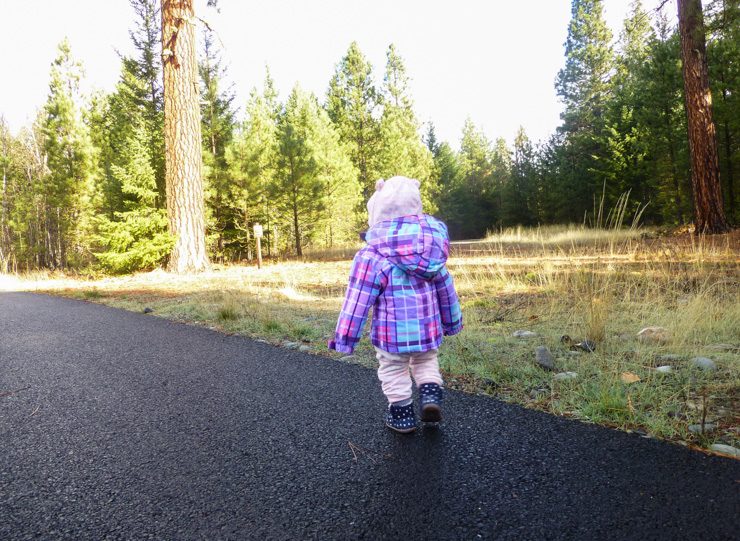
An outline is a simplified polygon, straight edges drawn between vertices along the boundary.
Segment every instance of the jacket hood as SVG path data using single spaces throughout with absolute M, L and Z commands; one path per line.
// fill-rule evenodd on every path
M 366 232 L 366 241 L 373 249 L 386 258 L 393 264 L 408 273 L 426 279 L 432 279 L 444 266 L 448 257 L 449 245 L 449 240 L 447 228 L 443 222 L 429 215 L 421 214 L 401 217 L 378 223 Z

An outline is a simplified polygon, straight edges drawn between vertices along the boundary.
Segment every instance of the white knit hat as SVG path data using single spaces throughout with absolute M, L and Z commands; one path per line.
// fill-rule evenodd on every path
M 418 180 L 400 176 L 396 176 L 385 180 L 381 179 L 376 182 L 376 190 L 367 203 L 368 215 L 368 223 L 371 228 L 377 223 L 394 219 L 402 216 L 419 215 L 423 213 L 419 188 L 420 184 Z

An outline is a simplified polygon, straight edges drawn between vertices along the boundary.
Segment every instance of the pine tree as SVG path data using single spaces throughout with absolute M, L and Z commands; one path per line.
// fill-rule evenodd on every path
M 203 35 L 202 59 L 199 65 L 201 88 L 201 114 L 203 145 L 204 185 L 207 215 L 207 223 L 208 235 L 211 240 L 211 254 L 223 260 L 225 256 L 225 244 L 228 237 L 233 237 L 233 218 L 228 208 L 229 187 L 231 182 L 226 159 L 226 149 L 232 140 L 235 123 L 235 113 L 233 109 L 234 94 L 230 88 L 223 89 L 222 85 L 226 72 L 214 42 L 212 32 L 206 28 Z
M 616 72 L 611 79 L 611 95 L 606 107 L 604 139 L 604 154 L 595 157 L 596 167 L 604 181 L 606 208 L 611 208 L 622 194 L 630 193 L 633 204 L 644 203 L 654 198 L 649 182 L 648 153 L 649 132 L 643 119 L 646 107 L 646 98 L 643 88 L 645 82 L 642 78 L 643 68 L 648 59 L 654 35 L 647 15 L 640 0 L 633 0 L 630 15 L 625 21 L 621 37 L 622 49 L 616 60 Z
M 740 206 L 737 201 L 738 191 L 736 186 L 740 161 L 740 84 L 740 0 L 713 0 L 707 8 L 707 27 L 710 33 L 707 48 L 710 81 L 714 100 L 714 118 L 717 125 L 721 179 L 724 190 L 724 200 L 728 217 L 736 223 L 740 220 Z
M 433 213 L 437 210 L 434 201 L 437 194 L 437 187 L 433 175 L 434 164 L 432 154 L 422 141 L 419 132 L 419 123 L 413 110 L 413 104 L 408 87 L 408 77 L 405 66 L 394 45 L 391 44 L 387 52 L 387 60 L 383 88 L 383 111 L 380 123 L 381 143 L 379 158 L 379 168 L 380 176 L 387 178 L 398 175 L 418 179 L 421 184 L 420 188 L 425 212 Z
M 10 170 L 12 161 L 11 154 L 11 146 L 13 142 L 13 138 L 7 125 L 4 117 L 0 115 L 0 171 L 2 174 L 2 183 L 0 186 L 0 272 L 7 272 L 7 262 L 11 247 L 9 220 L 10 196 L 9 184 L 10 182 Z
M 504 224 L 504 199 L 506 192 L 510 190 L 512 162 L 511 152 L 504 138 L 497 138 L 493 146 L 491 158 L 493 190 L 492 196 L 493 208 L 491 217 L 494 224 L 499 228 L 509 224 Z
M 270 195 L 270 189 L 275 181 L 278 155 L 278 116 L 280 108 L 273 82 L 267 69 L 262 93 L 253 88 L 246 109 L 246 119 L 237 131 L 226 151 L 226 159 L 229 169 L 229 194 L 227 199 L 233 219 L 233 238 L 227 239 L 227 245 L 237 254 L 251 259 L 253 246 L 251 236 L 252 227 L 256 222 L 263 225 L 265 246 L 268 256 L 276 252 L 279 222 L 275 205 Z
M 439 216 L 446 222 L 451 238 L 460 239 L 465 238 L 466 228 L 466 214 L 469 209 L 464 208 L 468 199 L 465 195 L 463 181 L 463 173 L 458 155 L 446 141 L 434 146 L 436 150 L 434 156 L 435 166 L 438 176 L 438 183 L 440 192 L 438 196 Z
M 297 85 L 289 97 L 279 119 L 279 144 L 278 167 L 272 195 L 280 210 L 291 217 L 293 228 L 292 232 L 296 255 L 301 256 L 305 245 L 311 241 L 320 230 L 320 225 L 327 219 L 327 209 L 340 210 L 342 205 L 347 209 L 357 205 L 359 188 L 355 180 L 356 173 L 326 112 L 321 108 L 313 95 L 304 93 Z M 336 223 L 346 222 L 346 214 L 333 216 Z
M 148 145 L 149 141 L 145 118 L 141 115 L 131 117 L 132 128 L 122 145 L 121 151 L 111 168 L 112 175 L 118 182 L 125 200 L 123 211 L 115 212 L 112 220 L 104 214 L 97 217 L 97 240 L 102 249 L 95 254 L 105 269 L 117 273 L 125 273 L 152 268 L 162 263 L 172 249 L 174 240 L 168 232 L 168 223 L 166 210 L 156 208 L 157 192 L 155 173 L 152 167 Z
M 515 138 L 513 155 L 511 165 L 510 182 L 503 188 L 503 196 L 502 221 L 508 225 L 522 225 L 529 226 L 537 223 L 536 191 L 536 169 L 534 148 L 523 127 L 520 127 Z
M 496 206 L 498 202 L 498 194 L 493 173 L 492 152 L 491 145 L 483 133 L 475 126 L 471 120 L 467 119 L 464 126 L 459 157 L 462 178 L 461 187 L 457 194 L 464 212 L 461 218 L 461 235 L 466 238 L 478 238 L 486 233 L 487 229 L 499 220 L 499 216 L 496 212 Z
M 10 268 L 28 270 L 49 267 L 48 249 L 49 237 L 47 230 L 49 210 L 44 195 L 45 188 L 49 173 L 42 126 L 44 115 L 43 110 L 30 128 L 23 128 L 17 137 L 5 138 L 3 149 L 6 215 L 10 239 L 10 247 L 6 251 L 6 262 Z
M 660 14 L 657 20 L 656 31 L 649 44 L 649 54 L 644 64 L 638 71 L 640 75 L 640 90 L 644 106 L 635 112 L 648 131 L 646 138 L 649 156 L 648 172 L 651 188 L 655 194 L 656 211 L 664 222 L 682 224 L 690 213 L 690 187 L 687 172 L 689 168 L 685 120 L 683 90 L 680 67 L 680 47 L 677 33 L 671 28 L 664 14 Z
M 129 34 L 137 54 L 133 57 L 124 59 L 126 69 L 136 81 L 130 89 L 131 97 L 136 101 L 135 106 L 143 108 L 146 128 L 147 145 L 156 179 L 158 193 L 157 204 L 158 208 L 165 208 L 166 203 L 163 120 L 164 111 L 161 56 L 161 16 L 159 0 L 128 0 L 135 14 L 135 27 Z
M 80 264 L 85 260 L 91 225 L 90 200 L 92 192 L 93 150 L 87 126 L 83 123 L 80 107 L 79 82 L 82 75 L 81 65 L 72 58 L 69 44 L 66 38 L 59 46 L 57 56 L 52 65 L 49 96 L 45 105 L 42 128 L 49 172 L 44 184 L 42 193 L 47 210 L 46 223 L 47 244 L 45 248 L 46 265 L 55 268 L 64 268 Z
M 556 84 L 556 90 L 564 105 L 564 111 L 561 116 L 563 123 L 559 130 L 565 135 L 560 172 L 562 179 L 559 196 L 563 201 L 560 207 L 564 212 L 558 216 L 559 220 L 579 220 L 591 206 L 596 193 L 600 192 L 604 180 L 593 157 L 605 155 L 604 142 L 605 111 L 608 97 L 610 73 L 613 67 L 613 55 L 610 42 L 612 35 L 603 17 L 603 4 L 601 0 L 572 0 L 572 14 L 565 46 L 566 65 L 559 73 Z
M 700 0 L 678 0 L 678 15 L 681 40 L 681 50 L 691 165 L 695 226 L 696 232 L 713 234 L 727 231 L 729 226 L 725 218 L 719 174 L 719 167 L 716 138 L 716 131 L 713 119 L 712 97 L 709 85 L 702 6 Z
M 329 116 L 338 129 L 342 143 L 348 146 L 352 161 L 359 173 L 359 180 L 363 193 L 363 206 L 374 191 L 375 183 L 379 175 L 378 153 L 381 147 L 381 133 L 377 115 L 382 105 L 382 98 L 375 85 L 372 74 L 372 67 L 361 52 L 357 43 L 352 42 L 346 54 L 337 66 L 328 90 L 326 106 Z
M 204 201 L 202 179 L 201 135 L 199 97 L 197 89 L 197 66 L 195 42 L 193 0 L 165 1 L 161 4 L 162 38 L 164 113 L 167 203 L 170 231 L 176 240 L 169 262 L 169 269 L 175 272 L 200 272 L 209 266 L 205 236 Z
M 423 142 L 435 158 L 439 150 L 440 144 L 437 139 L 435 128 L 433 123 L 430 120 L 427 124 L 427 130 L 424 135 Z

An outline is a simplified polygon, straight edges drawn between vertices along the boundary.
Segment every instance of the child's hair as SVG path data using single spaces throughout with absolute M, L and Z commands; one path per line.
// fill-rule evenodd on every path
M 386 180 L 380 179 L 376 182 L 376 190 L 367 203 L 368 215 L 368 223 L 371 228 L 378 223 L 403 216 L 418 215 L 422 214 L 422 203 L 419 188 L 420 184 L 418 180 L 400 176 L 396 176 Z

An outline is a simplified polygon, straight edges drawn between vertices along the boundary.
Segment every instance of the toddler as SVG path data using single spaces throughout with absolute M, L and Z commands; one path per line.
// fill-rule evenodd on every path
M 367 204 L 370 228 L 365 237 L 367 245 L 358 251 L 353 260 L 346 296 L 339 318 L 334 339 L 329 342 L 329 349 L 351 354 L 360 338 L 369 310 L 373 307 L 371 338 L 379 363 L 378 376 L 389 405 L 386 415 L 386 426 L 398 432 L 407 433 L 416 430 L 416 419 L 412 398 L 412 375 L 419 391 L 422 422 L 440 422 L 443 381 L 440 374 L 437 353 L 443 335 L 454 335 L 462 330 L 462 314 L 452 278 L 445 265 L 448 255 L 449 240 L 446 226 L 443 222 L 423 213 L 418 180 L 397 176 L 384 181 L 378 180 L 375 192 Z

